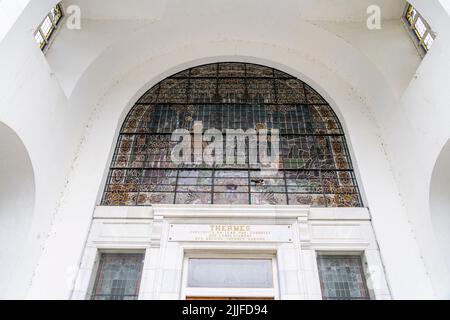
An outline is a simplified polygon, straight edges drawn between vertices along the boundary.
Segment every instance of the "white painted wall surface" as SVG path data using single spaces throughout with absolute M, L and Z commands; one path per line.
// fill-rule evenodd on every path
M 141 94 L 165 77 L 189 67 L 204 63 L 229 60 L 259 63 L 281 69 L 309 83 L 329 100 L 345 127 L 366 203 L 370 210 L 393 298 L 421 298 L 444 297 L 450 286 L 439 280 L 448 275 L 431 228 L 428 199 L 432 168 L 449 134 L 448 82 L 449 17 L 437 2 L 418 0 L 414 2 L 439 34 L 438 41 L 417 70 L 420 61 L 414 54 L 414 47 L 398 20 L 385 21 L 386 27 L 376 32 L 364 29 L 363 14 L 357 10 L 350 15 L 337 11 L 324 10 L 324 16 L 317 16 L 317 7 L 307 8 L 305 1 L 289 0 L 274 1 L 262 0 L 235 1 L 199 0 L 193 5 L 181 0 L 160 0 L 152 2 L 146 19 L 135 20 L 133 15 L 118 15 L 118 1 L 114 0 L 111 11 L 103 12 L 89 1 L 81 31 L 62 29 L 45 58 L 39 50 L 32 37 L 34 30 L 43 17 L 57 1 L 38 0 L 30 3 L 0 45 L 0 119 L 18 134 L 29 154 L 35 172 L 36 202 L 29 252 L 21 253 L 30 269 L 20 275 L 34 282 L 20 290 L 19 297 L 38 298 L 69 298 L 73 287 L 73 275 L 78 269 L 95 206 L 98 202 L 119 128 L 128 110 Z M 403 0 L 388 0 L 388 6 L 393 18 L 403 9 Z M 347 5 L 355 10 L 362 0 L 349 0 Z
M 35 188 L 34 213 L 27 216 L 28 237 L 15 244 L 13 237 L 6 248 L 14 257 L 4 263 L 4 271 L 15 267 L 15 282 L 0 282 L 0 298 L 25 298 L 30 287 L 33 275 L 44 246 L 66 182 L 66 176 L 74 158 L 75 150 L 81 136 L 82 121 L 76 121 L 74 116 L 77 112 L 74 108 L 70 108 L 67 100 L 42 53 L 34 41 L 34 30 L 57 1 L 48 1 L 40 0 L 31 2 L 16 21 L 13 27 L 0 43 L 0 122 L 9 127 L 22 142 L 30 158 L 34 174 Z M 24 213 L 19 210 L 15 212 L 0 212 L 2 216 L 7 215 L 12 219 L 23 217 Z M 6 145 L 2 145 L 2 154 L 13 159 L 13 154 L 8 152 Z M 25 202 L 21 195 L 16 193 L 16 202 Z M 20 268 L 15 261 L 21 260 Z M 10 245 L 16 249 L 12 254 Z
M 445 260 L 447 269 L 450 269 L 450 234 L 448 231 L 450 228 L 450 152 L 450 139 L 444 147 L 436 162 L 433 172 L 430 188 L 430 210 L 433 232 L 435 236 Z
M 22 12 L 30 0 L 0 0 L 0 42 L 8 32 Z
M 441 6 L 438 1 L 417 0 L 412 2 L 438 35 L 436 41 L 416 72 L 408 87 L 404 92 L 399 102 L 388 108 L 379 108 L 379 116 L 383 129 L 383 134 L 394 174 L 413 229 L 429 274 L 432 280 L 436 296 L 442 298 L 450 298 L 450 270 L 445 261 L 445 255 L 436 239 L 431 221 L 430 204 L 430 183 L 433 171 L 439 154 L 450 137 L 450 92 L 447 87 L 450 80 L 450 20 L 448 14 Z
M 33 218 L 35 199 L 35 191 L 34 174 L 31 162 L 28 153 L 19 137 L 11 129 L 0 122 L 0 235 L 0 242 L 2 245 L 0 252 L 0 264 L 1 268 L 0 277 L 1 291 L 0 298 L 15 297 L 20 296 L 21 292 L 27 285 L 29 278 L 21 278 L 16 276 L 19 274 L 32 272 L 34 266 L 29 264 L 26 258 L 20 253 L 27 250 L 26 243 L 29 241 L 28 236 L 31 222 Z

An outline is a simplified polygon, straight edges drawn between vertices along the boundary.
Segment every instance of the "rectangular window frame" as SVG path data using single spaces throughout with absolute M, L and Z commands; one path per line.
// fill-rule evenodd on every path
M 221 299 L 225 298 L 238 299 L 257 299 L 280 300 L 277 259 L 276 258 L 276 253 L 270 252 L 265 253 L 233 252 L 222 252 L 219 250 L 210 252 L 200 251 L 186 252 L 183 261 L 182 281 L 181 300 L 192 300 L 205 298 L 212 299 Z M 272 259 L 273 288 L 204 288 L 188 287 L 189 259 L 242 259 L 247 260 L 251 259 L 260 260 Z
M 50 12 L 44 17 L 34 33 L 34 38 L 37 43 L 44 54 L 46 53 L 53 42 L 56 34 L 62 24 L 65 17 L 65 12 L 62 3 L 60 2 L 52 8 Z M 49 31 L 46 33 L 41 29 L 48 18 L 50 20 L 51 24 Z M 52 15 L 52 11 L 57 8 L 60 13 L 53 19 Z M 38 35 L 42 38 L 42 42 L 38 42 L 37 37 Z
M 348 257 L 356 257 L 360 258 L 362 274 L 364 278 L 366 288 L 369 298 L 368 300 L 376 300 L 374 292 L 370 289 L 372 286 L 368 270 L 364 251 L 338 251 L 340 250 L 332 251 L 321 251 L 316 251 L 316 256 L 317 276 L 320 283 L 320 275 L 318 259 L 321 256 L 325 256 Z M 323 292 L 321 287 L 321 295 L 323 300 L 325 300 L 323 296 Z
M 424 58 L 426 54 L 431 50 L 432 45 L 428 46 L 426 42 L 427 37 L 431 36 L 433 43 L 436 39 L 436 34 L 423 16 L 417 10 L 413 5 L 406 1 L 406 5 L 402 17 L 402 21 L 406 30 L 408 31 L 408 33 L 421 57 Z M 425 31 L 423 35 L 421 35 L 416 26 L 417 22 L 420 18 L 425 28 Z M 415 10 L 416 14 L 413 20 L 408 20 L 408 13 L 411 9 Z
M 127 254 L 134 255 L 138 254 L 142 255 L 142 266 L 139 277 L 138 284 L 139 286 L 138 293 L 135 300 L 139 300 L 141 295 L 143 275 L 145 270 L 146 250 L 144 249 L 98 249 L 96 257 L 92 271 L 90 280 L 87 292 L 86 300 L 94 300 L 96 287 L 98 282 L 98 277 L 101 265 L 101 258 L 103 254 Z

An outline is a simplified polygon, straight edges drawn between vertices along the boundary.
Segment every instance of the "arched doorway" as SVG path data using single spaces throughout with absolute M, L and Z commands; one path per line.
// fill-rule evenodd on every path
M 122 127 L 111 165 L 101 205 L 126 206 L 142 206 L 154 204 L 243 204 L 274 205 L 309 205 L 319 207 L 358 207 L 363 206 L 341 123 L 326 100 L 304 82 L 276 69 L 248 63 L 214 63 L 189 69 L 167 78 L 152 88 L 141 97 L 130 111 Z M 175 164 L 171 158 L 171 153 L 178 142 L 172 140 L 173 131 L 182 129 L 192 136 L 191 142 L 195 147 L 195 123 L 201 123 L 201 133 L 213 128 L 223 133 L 230 129 L 237 130 L 279 131 L 279 157 L 277 170 L 262 170 L 260 164 L 252 162 L 249 155 L 252 146 L 249 141 L 244 142 L 246 150 L 245 161 L 239 164 L 217 163 L 210 165 L 196 162 L 194 153 L 191 163 Z M 202 149 L 207 148 L 207 141 L 202 137 L 200 142 Z M 261 152 L 260 142 L 254 148 Z M 273 145 L 272 141 L 273 133 L 269 139 L 269 144 Z M 227 153 L 225 144 L 223 154 Z
M 13 297 L 17 288 L 17 283 L 15 283 L 17 269 L 23 265 L 20 247 L 25 243 L 33 215 L 35 190 L 34 179 L 34 175 L 30 159 L 27 150 L 20 139 L 13 130 L 4 124 L 0 123 L 0 225 L 0 239 L 2 246 L 0 253 L 0 297 Z

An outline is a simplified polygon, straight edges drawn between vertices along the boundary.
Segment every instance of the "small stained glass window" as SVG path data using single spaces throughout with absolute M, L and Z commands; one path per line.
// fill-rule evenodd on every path
M 360 256 L 344 256 L 320 255 L 318 258 L 318 266 L 323 300 L 368 300 L 370 299 L 363 270 L 361 258 Z
M 39 45 L 44 52 L 48 47 L 51 41 L 52 37 L 59 26 L 63 16 L 62 5 L 58 4 L 52 8 L 50 12 L 44 19 L 35 32 L 34 37 L 36 41 Z
M 100 258 L 100 262 L 92 296 L 92 300 L 137 300 L 138 296 L 142 271 L 144 255 L 142 254 L 115 254 L 103 253 Z
M 405 11 L 404 20 L 406 25 L 411 31 L 411 35 L 414 41 L 416 46 L 419 50 L 420 54 L 423 56 L 429 51 L 436 37 L 430 26 L 424 18 L 411 4 L 407 3 Z

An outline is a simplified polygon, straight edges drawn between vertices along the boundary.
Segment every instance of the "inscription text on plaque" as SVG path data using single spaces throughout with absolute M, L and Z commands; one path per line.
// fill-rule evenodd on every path
M 240 242 L 292 242 L 293 240 L 291 225 L 238 225 L 216 224 L 172 224 L 170 226 L 169 241 L 186 242 Z

